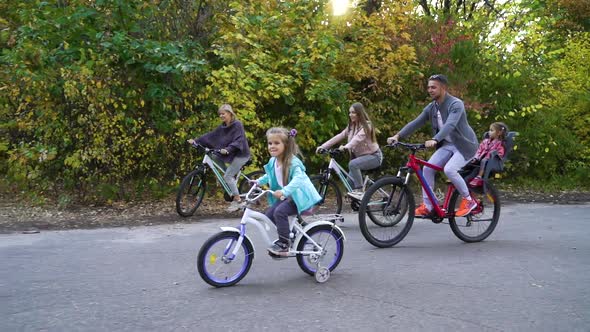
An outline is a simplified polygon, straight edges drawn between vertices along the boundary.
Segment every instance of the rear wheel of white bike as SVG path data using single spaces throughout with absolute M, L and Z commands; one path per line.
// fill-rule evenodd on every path
M 297 247 L 297 251 L 305 251 L 314 252 L 311 254 L 297 254 L 296 258 L 299 266 L 307 274 L 314 276 L 318 268 L 318 262 L 320 267 L 325 267 L 332 271 L 336 268 L 342 258 L 344 250 L 344 236 L 338 229 L 328 225 L 319 225 L 308 230 L 306 234 L 322 247 L 321 251 L 310 241 L 303 236 Z

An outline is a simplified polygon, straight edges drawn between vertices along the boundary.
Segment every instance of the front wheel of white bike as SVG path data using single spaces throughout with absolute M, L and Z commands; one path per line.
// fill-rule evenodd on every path
M 254 252 L 253 247 L 248 238 L 244 238 L 235 255 L 232 254 L 235 250 L 240 234 L 236 232 L 224 231 L 213 236 L 206 241 L 201 248 L 198 254 L 197 263 L 198 271 L 202 279 L 209 284 L 216 287 L 222 287 L 231 286 L 237 283 L 246 276 L 252 264 L 254 256 Z

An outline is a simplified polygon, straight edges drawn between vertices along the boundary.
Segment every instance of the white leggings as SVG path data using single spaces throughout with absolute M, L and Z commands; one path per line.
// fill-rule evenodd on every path
M 445 144 L 434 153 L 428 161 L 430 163 L 442 167 L 444 166 L 444 173 L 463 197 L 469 197 L 469 190 L 464 180 L 458 172 L 472 158 L 465 159 L 453 144 Z M 434 192 L 435 185 L 435 175 L 437 171 L 429 167 L 424 167 L 423 170 L 424 177 L 427 183 Z M 422 189 L 423 201 L 426 206 L 429 210 L 432 210 L 432 205 L 424 189 Z

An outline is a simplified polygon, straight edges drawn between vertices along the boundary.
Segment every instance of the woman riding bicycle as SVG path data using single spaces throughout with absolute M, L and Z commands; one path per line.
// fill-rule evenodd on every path
M 224 178 L 232 191 L 233 201 L 227 210 L 231 212 L 239 209 L 241 200 L 237 186 L 236 176 L 242 167 L 250 158 L 250 151 L 243 124 L 237 119 L 232 107 L 228 104 L 224 104 L 219 107 L 218 114 L 223 123 L 212 131 L 194 139 L 186 140 L 191 144 L 197 143 L 210 148 L 219 149 L 220 155 L 211 155 L 212 159 L 219 164 L 225 167 L 227 162 L 229 164 L 225 170 Z
M 376 168 L 381 165 L 383 158 L 382 153 L 377 142 L 375 131 L 367 114 L 363 105 L 357 102 L 351 105 L 349 112 L 349 119 L 348 126 L 340 133 L 333 137 L 315 150 L 318 151 L 321 149 L 327 149 L 346 138 L 348 143 L 339 147 L 340 150 L 349 150 L 351 154 L 351 159 L 349 163 L 349 172 L 352 182 L 353 192 L 348 193 L 348 195 L 358 200 L 362 199 L 363 194 L 362 189 L 363 184 L 361 170 L 368 170 Z
M 424 143 L 427 148 L 437 147 L 437 150 L 427 162 L 444 168 L 444 172 L 463 197 L 460 209 L 456 212 L 456 216 L 462 217 L 469 214 L 478 204 L 471 198 L 466 182 L 458 172 L 476 153 L 478 146 L 478 141 L 474 131 L 469 125 L 463 102 L 447 92 L 448 86 L 448 79 L 443 75 L 438 74 L 429 77 L 427 89 L 432 100 L 415 119 L 406 125 L 395 135 L 386 140 L 390 144 L 410 135 L 429 122 L 432 127 L 433 137 Z M 423 202 L 415 211 L 416 216 L 428 216 L 433 208 L 425 190 L 423 188 Z M 434 190 L 434 181 L 436 170 L 425 166 L 423 173 L 428 186 Z

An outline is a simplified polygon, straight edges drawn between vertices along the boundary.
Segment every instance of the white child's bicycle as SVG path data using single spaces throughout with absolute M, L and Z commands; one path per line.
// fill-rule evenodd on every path
M 197 261 L 199 274 L 204 281 L 213 286 L 218 287 L 232 286 L 245 277 L 251 267 L 254 257 L 254 245 L 246 233 L 247 224 L 255 225 L 269 247 L 277 233 L 276 226 L 265 215 L 250 208 L 256 201 L 272 191 L 260 189 L 257 185 L 253 185 L 245 196 L 246 206 L 240 224 L 240 228 L 230 227 L 221 227 L 222 231 L 212 236 L 204 243 L 199 252 Z M 345 238 L 341 229 L 336 225 L 336 221 L 341 221 L 342 215 L 318 215 L 307 217 L 305 221 L 299 216 L 289 217 L 291 245 L 286 257 L 296 257 L 299 266 L 306 273 L 315 277 L 316 281 L 321 283 L 327 281 L 330 275 L 340 262 L 343 255 Z M 269 253 L 274 259 L 283 257 L 274 256 Z

